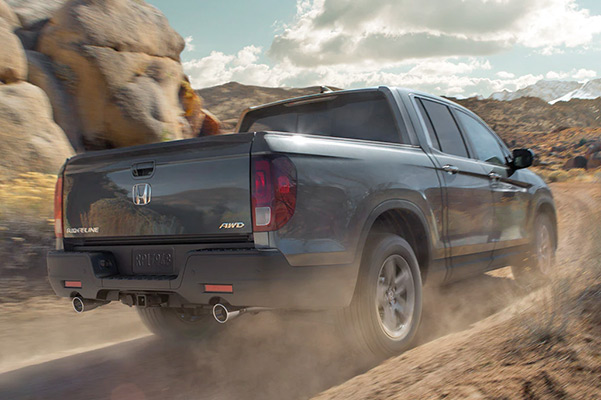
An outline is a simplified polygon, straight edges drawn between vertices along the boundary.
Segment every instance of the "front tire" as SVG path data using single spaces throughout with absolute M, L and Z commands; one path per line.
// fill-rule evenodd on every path
M 341 312 L 341 327 L 354 348 L 360 351 L 368 351 L 379 357 L 387 357 L 400 353 L 410 347 L 420 322 L 422 309 L 422 284 L 420 271 L 417 259 L 413 250 L 407 241 L 397 235 L 389 234 L 380 234 L 371 236 L 366 245 L 354 297 L 350 306 Z
M 553 272 L 555 264 L 555 253 L 556 233 L 550 217 L 545 214 L 540 214 L 536 216 L 534 224 L 533 241 L 529 256 L 522 265 L 516 266 L 512 266 L 512 272 L 516 281 L 521 285 L 529 288 L 536 287 L 549 280 Z
M 211 314 L 194 315 L 189 310 L 165 307 L 153 307 L 143 308 L 137 307 L 137 311 L 142 321 L 151 332 L 160 337 L 171 339 L 204 339 L 212 336 L 217 329 L 222 328 L 220 324 L 215 321 Z

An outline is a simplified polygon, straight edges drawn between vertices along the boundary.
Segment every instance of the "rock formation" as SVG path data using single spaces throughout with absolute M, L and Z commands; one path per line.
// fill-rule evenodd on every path
M 42 89 L 24 81 L 28 74 L 27 60 L 19 38 L 12 32 L 21 26 L 19 20 L 3 0 L 0 0 L 0 41 L 4 44 L 0 49 L 0 155 L 0 177 L 4 178 L 14 176 L 22 172 L 34 171 L 39 172 L 56 173 L 66 158 L 73 154 L 73 150 L 63 131 L 53 120 L 52 110 L 47 97 Z
M 181 36 L 171 28 L 166 18 L 158 9 L 140 0 L 0 0 L 0 39 L 4 45 L 0 49 L 0 81 L 6 84 L 15 84 L 26 80 L 44 90 L 22 89 L 29 85 L 20 84 L 19 89 L 10 90 L 11 99 L 1 99 L 3 110 L 18 105 L 26 108 L 18 112 L 40 117 L 40 121 L 26 121 L 37 126 L 43 121 L 53 124 L 49 131 L 56 132 L 52 119 L 64 130 L 57 135 L 63 140 L 65 135 L 76 151 L 111 148 L 219 133 L 220 122 L 202 107 L 202 99 L 191 89 L 182 69 L 179 56 L 185 44 Z M 15 98 L 15 94 L 22 94 L 39 106 L 51 104 L 52 111 L 42 109 L 33 111 Z M 4 135 L 17 134 L 17 128 L 8 124 L 2 128 Z M 56 151 L 62 156 L 72 152 Z M 42 116 L 50 115 L 50 120 Z

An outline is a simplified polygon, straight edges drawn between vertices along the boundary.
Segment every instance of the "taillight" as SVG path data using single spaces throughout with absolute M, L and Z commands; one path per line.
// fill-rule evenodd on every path
M 62 213 L 63 201 L 63 177 L 59 176 L 57 180 L 55 188 L 54 203 L 54 225 L 55 235 L 58 239 L 63 237 L 63 217 Z
M 258 156 L 252 158 L 252 201 L 253 227 L 255 232 L 278 230 L 288 222 L 295 212 L 297 179 L 296 168 L 289 158 L 284 156 L 268 157 Z

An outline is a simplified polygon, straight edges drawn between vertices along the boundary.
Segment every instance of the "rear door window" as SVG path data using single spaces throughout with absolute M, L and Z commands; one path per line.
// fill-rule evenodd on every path
M 495 136 L 480 122 L 462 111 L 457 111 L 456 113 L 457 117 L 472 145 L 473 150 L 477 153 L 476 155 L 479 160 L 502 166 L 506 165 L 505 157 L 505 153 Z
M 408 136 L 403 124 L 398 128 L 390 105 L 385 97 L 380 91 L 334 95 L 320 98 L 313 100 L 293 102 L 268 107 L 249 112 L 246 116 L 241 126 L 240 132 L 273 131 L 301 133 L 337 137 L 395 143 L 409 144 Z
M 445 153 L 463 157 L 468 157 L 468 153 L 466 145 L 459 129 L 449 107 L 440 103 L 424 99 L 420 99 L 426 112 L 439 144 L 440 150 Z
M 440 144 L 436 135 L 434 128 L 430 119 L 422 103 L 421 99 L 416 99 L 417 104 L 423 120 L 425 121 L 427 131 L 432 147 L 438 150 L 441 150 Z

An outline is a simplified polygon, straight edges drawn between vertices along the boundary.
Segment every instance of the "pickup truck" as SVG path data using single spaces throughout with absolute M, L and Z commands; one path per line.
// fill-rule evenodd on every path
M 439 285 L 510 265 L 517 280 L 527 285 L 544 280 L 551 270 L 557 241 L 556 212 L 551 191 L 537 175 L 527 169 L 535 157 L 529 149 L 510 150 L 477 115 L 449 100 L 416 91 L 391 86 L 321 93 L 250 108 L 243 112 L 235 133 L 80 154 L 68 159 L 58 176 L 55 200 L 56 251 L 49 252 L 47 260 L 50 283 L 58 296 L 70 298 L 77 313 L 115 301 L 136 307 L 142 319 L 153 332 L 168 337 L 205 337 L 217 334 L 225 322 L 241 314 L 273 310 L 331 311 L 353 345 L 380 355 L 395 354 L 407 348 L 415 337 L 422 311 L 422 286 Z

